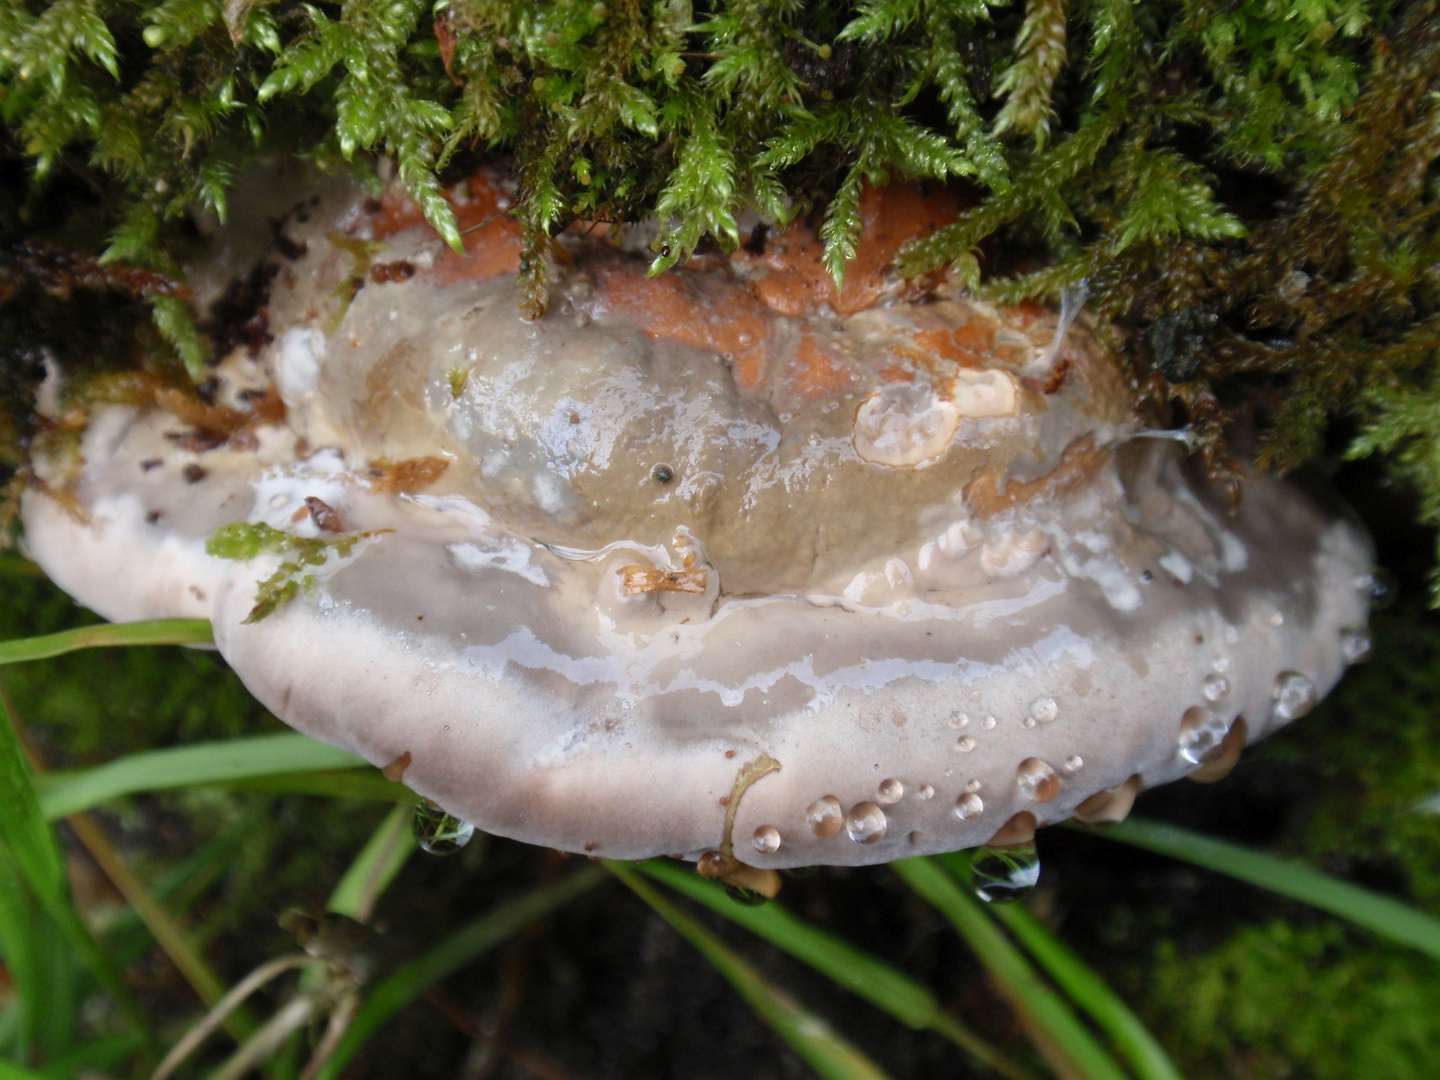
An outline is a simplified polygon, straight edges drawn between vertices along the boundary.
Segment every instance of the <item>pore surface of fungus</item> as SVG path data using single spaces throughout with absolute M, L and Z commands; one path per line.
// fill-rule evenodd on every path
M 1146 437 L 1122 375 L 1086 330 L 1038 307 L 996 308 L 937 281 L 903 282 L 885 272 L 898 245 L 954 216 L 946 196 L 867 191 L 861 254 L 838 293 L 824 274 L 817 239 L 800 225 L 654 278 L 631 252 L 636 239 L 599 227 L 558 240 L 556 286 L 542 320 L 519 317 L 519 230 L 502 214 L 514 197 L 502 180 L 481 175 L 451 195 L 468 233 L 466 257 L 445 249 L 400 196 L 375 200 L 332 186 L 285 217 L 268 304 L 269 344 L 224 360 L 213 397 L 236 418 L 219 436 L 164 403 L 96 409 L 78 457 L 41 460 L 23 507 L 29 548 L 59 583 L 110 619 L 209 614 L 219 647 L 257 697 L 291 725 L 386 767 L 451 813 L 486 830 L 567 850 L 627 858 L 729 849 L 754 867 L 866 863 L 1025 837 L 1037 823 L 1122 817 L 1138 789 L 1194 772 L 1212 779 L 1242 747 L 1303 713 L 1339 679 L 1367 616 L 1368 543 L 1356 527 L 1292 485 L 1256 477 L 1233 515 L 1187 467 L 1174 441 Z

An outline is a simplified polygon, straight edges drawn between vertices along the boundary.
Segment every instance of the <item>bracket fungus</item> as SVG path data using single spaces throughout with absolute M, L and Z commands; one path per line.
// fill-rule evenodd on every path
M 824 275 L 818 241 L 800 225 L 651 277 L 634 238 L 600 227 L 556 239 L 560 268 L 547 315 L 531 322 L 518 315 L 519 238 L 505 181 L 481 175 L 451 194 L 468 232 L 465 257 L 445 249 L 398 193 L 376 200 L 335 184 L 286 215 L 272 253 L 267 345 L 239 349 L 216 368 L 213 408 L 228 426 L 157 403 L 95 409 L 77 457 L 41 459 L 22 507 L 29 551 L 62 587 L 109 619 L 208 615 L 220 650 L 261 702 L 299 730 L 364 755 L 461 820 L 535 844 L 626 859 L 669 853 L 734 869 L 868 863 L 978 845 L 1024 842 L 1039 824 L 1122 818 L 1138 789 L 1185 776 L 1215 779 L 1244 747 L 1304 713 L 1335 683 L 1363 644 L 1371 550 L 1360 529 L 1292 484 L 1256 476 L 1234 513 L 1187 465 L 1174 441 L 1146 437 L 1123 375 L 1086 326 L 1033 306 L 993 307 L 942 281 L 906 282 L 886 272 L 898 246 L 954 216 L 946 196 L 868 190 L 861 252 L 838 293 Z

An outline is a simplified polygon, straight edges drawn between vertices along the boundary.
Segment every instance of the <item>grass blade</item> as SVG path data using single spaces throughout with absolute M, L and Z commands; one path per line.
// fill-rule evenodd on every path
M 1162 1047 L 1126 1004 L 1092 968 L 1071 951 L 1038 920 L 1018 904 L 999 904 L 988 907 L 986 911 L 1003 924 L 1065 993 L 1094 1020 L 1128 1062 L 1139 1080 L 1181 1080 L 1180 1075 Z M 968 858 L 960 853 L 953 853 L 941 859 L 959 880 L 966 882 L 969 876 Z
M 298 733 L 284 733 L 140 752 L 83 772 L 51 774 L 39 800 L 46 819 L 62 818 L 123 795 L 214 783 L 224 783 L 277 774 L 352 768 L 368 765 L 360 756 L 325 745 Z
M 1169 824 L 1133 818 L 1093 833 L 1098 837 L 1123 842 L 1209 869 L 1326 911 L 1434 958 L 1440 959 L 1440 921 L 1399 901 L 1321 873 L 1302 864 L 1201 835 Z
M 754 907 L 737 904 L 717 885 L 699 877 L 694 871 L 664 860 L 650 860 L 637 867 L 641 872 L 707 907 L 819 971 L 835 983 L 860 996 L 912 1029 L 934 1031 L 955 1043 L 979 1061 L 1012 1080 L 1025 1080 L 1032 1075 L 944 1011 L 930 990 L 898 970 L 801 919 L 774 903 Z
M 373 988 L 331 1056 L 317 1072 L 314 1080 L 337 1080 L 355 1054 L 396 1012 L 418 999 L 428 989 L 529 925 L 597 885 L 604 877 L 598 867 L 586 867 L 560 881 L 538 887 L 526 895 L 495 908 L 465 926 L 419 958 L 401 966 Z
M 418 846 L 411 829 L 412 807 L 400 804 L 391 810 L 338 883 L 327 904 L 329 911 L 363 922 L 368 921 L 380 896 L 398 874 Z
M 214 644 L 210 621 L 202 619 L 168 619 L 143 622 L 92 625 L 48 635 L 0 642 L 0 665 L 43 659 L 86 648 L 119 646 L 176 644 L 205 645 Z
M 1044 981 L 980 906 L 938 863 L 924 857 L 893 862 L 890 867 L 918 894 L 948 918 L 990 972 L 999 989 L 1014 1008 L 1041 1051 L 1061 1075 L 1094 1080 L 1125 1080 L 1126 1074 L 1069 1007 Z
M 699 951 L 717 969 L 756 1012 L 825 1080 L 884 1080 L 885 1074 L 865 1055 L 835 1034 L 825 1022 L 774 988 L 740 957 L 654 889 L 631 865 L 605 860 L 604 865 Z
M 52 918 L 87 968 L 138 1030 L 147 1031 L 145 1021 L 116 968 L 90 933 L 71 902 L 67 878 L 56 837 L 42 813 L 29 768 L 7 709 L 5 722 L 0 722 L 0 839 L 14 860 L 15 866 L 42 908 Z

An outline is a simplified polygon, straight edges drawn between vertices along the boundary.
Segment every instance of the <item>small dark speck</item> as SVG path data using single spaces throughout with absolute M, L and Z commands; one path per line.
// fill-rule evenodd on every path
M 308 249 L 305 243 L 295 241 L 277 231 L 274 242 L 276 251 L 284 258 L 291 261 L 299 260 L 307 253 Z
M 732 749 L 726 751 L 724 756 L 728 759 L 733 759 L 736 755 L 736 751 Z
M 148 473 L 154 469 L 160 467 L 163 463 L 161 459 L 157 458 L 144 460 L 140 465 L 141 470 Z
M 592 841 L 587 841 L 584 845 L 584 849 L 588 852 L 596 850 L 597 844 Z
M 574 412 L 572 411 L 569 416 L 569 423 L 572 425 L 577 425 L 581 422 L 581 418 L 578 412 Z
M 1205 640 L 1204 635 L 1196 633 L 1194 640 L 1195 645 L 1203 645 Z
M 1143 582 L 1149 582 L 1153 580 L 1153 573 L 1148 569 L 1143 571 L 1140 577 Z
M 161 511 L 156 510 L 152 510 L 145 515 L 146 522 L 150 524 L 154 524 L 158 522 L 162 516 Z
M 417 616 L 417 621 L 423 621 L 424 617 L 423 614 Z
M 319 498 L 312 496 L 307 496 L 304 501 L 306 509 L 318 528 L 324 531 L 333 533 L 342 531 L 343 526 L 341 517 L 335 510 Z
M 651 476 L 659 483 L 663 484 L 667 484 L 674 478 L 674 472 L 672 468 L 664 464 L 655 466 Z
M 207 470 L 195 463 L 191 463 L 184 468 L 183 475 L 187 483 L 194 484 L 199 482 L 207 476 Z

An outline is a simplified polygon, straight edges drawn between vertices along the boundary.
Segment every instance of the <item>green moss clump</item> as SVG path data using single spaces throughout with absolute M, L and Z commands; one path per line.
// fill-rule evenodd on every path
M 1182 961 L 1171 946 L 1161 951 L 1148 994 L 1147 1017 L 1155 1029 L 1167 1032 L 1167 1043 L 1184 1074 L 1218 1079 L 1308 1077 L 1317 1080 L 1352 1080 L 1355 1076 L 1391 1080 L 1424 1080 L 1432 1075 L 1440 1049 L 1440 988 L 1433 976 L 1434 961 L 1398 949 L 1351 949 L 1344 927 L 1331 923 L 1308 926 L 1278 920 L 1242 930 L 1222 946 L 1199 960 Z
M 1262 429 L 1261 462 L 1285 468 L 1317 452 L 1330 418 L 1355 409 L 1370 425 L 1352 452 L 1398 452 L 1399 471 L 1427 492 L 1426 517 L 1440 520 L 1440 455 L 1433 450 L 1433 364 L 1440 337 L 1435 161 L 1440 155 L 1440 39 L 1435 0 L 1096 0 L 823 2 L 502 0 L 348 0 L 310 5 L 288 0 L 0 0 L 0 158 L 30 164 L 39 191 L 83 183 L 87 220 L 109 237 L 101 257 L 173 274 L 179 221 L 195 205 L 224 217 L 231 178 L 259 153 L 301 153 L 322 164 L 385 153 L 433 226 L 455 247 L 465 242 L 444 192 L 447 172 L 473 153 L 509 153 L 519 182 L 529 314 L 543 309 L 555 233 L 575 219 L 661 219 L 653 268 L 663 271 L 706 242 L 733 249 L 747 206 L 773 217 L 814 216 L 836 279 L 855 250 L 860 186 L 900 179 L 968 182 L 975 202 L 951 225 L 902 255 L 906 273 L 944 270 L 1002 300 L 1051 299 L 1081 282 L 1162 422 L 1189 424 L 1213 472 L 1233 475 L 1223 432 L 1236 419 Z M 210 350 L 181 296 L 148 296 L 159 330 L 197 376 Z M 4 243 L 38 231 L 23 213 L 0 217 Z

